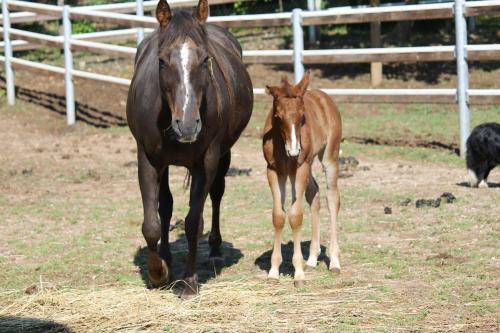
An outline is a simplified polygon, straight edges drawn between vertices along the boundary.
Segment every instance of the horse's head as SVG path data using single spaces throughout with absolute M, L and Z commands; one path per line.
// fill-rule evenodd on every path
M 310 81 L 310 72 L 308 71 L 297 85 L 291 85 L 285 75 L 282 79 L 282 86 L 266 86 L 266 92 L 273 97 L 273 114 L 275 121 L 278 125 L 284 142 L 287 155 L 293 157 L 298 156 L 301 150 L 301 136 L 300 138 L 301 127 L 304 122 L 304 106 L 303 97 Z
M 200 115 L 200 108 L 212 70 L 212 61 L 206 47 L 207 43 L 203 26 L 207 19 L 209 12 L 207 0 L 200 0 L 192 14 L 184 12 L 173 14 L 166 0 L 160 0 L 156 10 L 156 16 L 160 24 L 159 35 L 159 68 L 160 86 L 163 99 L 167 102 L 172 116 L 171 126 L 180 142 L 195 142 L 202 127 Z

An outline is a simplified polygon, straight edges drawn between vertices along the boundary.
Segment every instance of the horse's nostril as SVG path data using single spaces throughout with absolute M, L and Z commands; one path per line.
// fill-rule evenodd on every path
M 174 121 L 178 124 L 182 123 L 181 122 L 181 120 L 177 119 Z
M 201 120 L 202 119 L 197 118 L 199 119 L 196 119 L 196 123 L 199 124 Z

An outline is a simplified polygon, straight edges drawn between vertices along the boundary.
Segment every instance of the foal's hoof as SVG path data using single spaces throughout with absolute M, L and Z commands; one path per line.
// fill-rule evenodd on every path
M 340 274 L 341 271 L 340 268 L 336 267 L 330 267 L 329 269 L 332 273 L 336 275 Z
M 317 265 L 315 265 L 313 266 L 306 263 L 306 265 L 304 265 L 304 271 L 309 272 L 307 271 L 311 271 L 315 269 Z
M 297 288 L 304 287 L 305 285 L 305 280 L 294 280 L 294 286 Z
M 169 282 L 170 278 L 170 271 L 166 262 L 162 259 L 161 260 L 161 266 L 156 266 L 156 267 L 150 264 L 149 266 L 148 273 L 149 278 L 153 285 L 157 287 L 161 287 L 165 285 Z

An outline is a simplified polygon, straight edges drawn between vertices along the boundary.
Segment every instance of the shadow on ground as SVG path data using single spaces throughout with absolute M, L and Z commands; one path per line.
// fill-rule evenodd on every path
M 61 116 L 66 116 L 66 103 L 65 96 L 38 90 L 30 89 L 16 85 L 16 98 L 42 107 Z M 126 126 L 127 122 L 124 117 L 106 111 L 100 110 L 87 104 L 80 103 L 76 100 L 75 105 L 76 120 L 98 128 L 107 128 L 113 126 Z M 1 85 L 4 89 L 5 81 L 4 77 L 0 77 Z
M 280 267 L 280 274 L 285 275 L 289 275 L 293 276 L 294 272 L 294 269 L 292 261 L 293 251 L 293 243 L 294 242 L 290 241 L 286 244 L 282 244 L 282 253 L 283 261 Z M 255 261 L 254 264 L 264 271 L 268 272 L 271 267 L 271 261 L 272 249 L 271 249 L 261 254 Z M 309 251 L 310 241 L 301 242 L 301 248 L 305 261 L 309 255 Z M 329 258 L 326 254 L 326 248 L 323 246 L 321 246 L 321 253 L 318 258 L 318 262 L 324 261 L 328 268 Z
M 240 249 L 234 248 L 233 244 L 229 242 L 223 241 L 221 246 L 224 262 L 219 265 L 214 266 L 212 262 L 208 260 L 210 248 L 208 242 L 208 233 L 202 237 L 199 243 L 198 250 L 198 257 L 197 268 L 198 280 L 201 284 L 205 283 L 219 275 L 224 268 L 227 268 L 239 262 L 244 256 Z M 185 234 L 180 234 L 176 241 L 170 243 L 170 247 L 172 254 L 172 259 L 173 281 L 182 280 L 185 271 L 188 249 L 187 240 Z M 141 247 L 136 252 L 134 259 L 134 263 L 139 269 L 143 282 L 148 289 L 154 288 L 149 280 L 147 268 L 147 247 Z
M 26 332 L 35 333 L 43 333 L 47 332 L 56 333 L 72 333 L 73 331 L 65 325 L 55 322 L 48 320 L 39 319 L 35 318 L 31 318 L 11 316 L 0 316 L 0 331 L 4 333 L 22 333 Z
M 489 188 L 500 188 L 500 183 L 488 182 L 487 183 Z M 459 182 L 461 183 L 456 183 L 457 186 L 467 187 L 471 188 L 469 182 Z

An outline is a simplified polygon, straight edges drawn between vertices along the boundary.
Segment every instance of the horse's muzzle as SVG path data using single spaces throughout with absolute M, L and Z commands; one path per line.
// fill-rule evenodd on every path
M 193 121 L 188 122 L 177 119 L 172 121 L 172 127 L 176 135 L 179 142 L 186 143 L 191 143 L 196 141 L 199 134 L 201 130 L 202 125 L 201 123 L 201 119 L 197 119 Z

